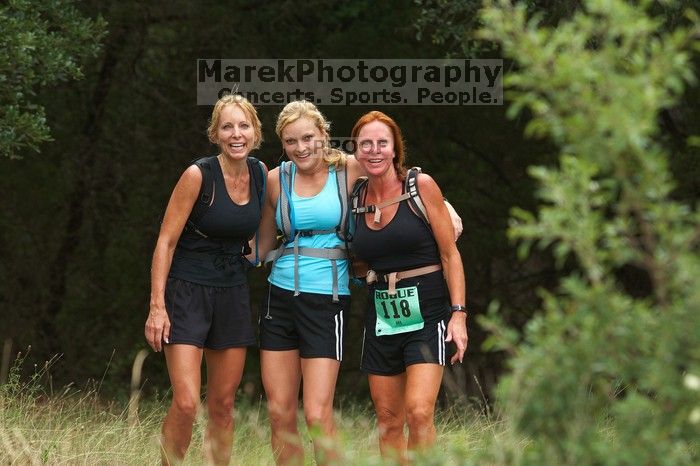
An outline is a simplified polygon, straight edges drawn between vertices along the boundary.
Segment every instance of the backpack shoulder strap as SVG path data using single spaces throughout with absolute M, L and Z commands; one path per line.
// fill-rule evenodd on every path
M 348 191 L 347 180 L 347 171 L 345 166 L 340 166 L 335 169 L 336 182 L 341 209 L 340 221 L 337 227 L 337 236 L 344 241 L 348 241 L 349 231 L 348 232 L 349 224 Z
M 365 193 L 368 180 L 367 176 L 360 176 L 355 182 L 352 188 L 349 201 L 350 210 L 349 215 L 350 222 L 348 226 L 349 236 L 350 238 L 354 237 L 354 233 L 358 223 L 360 214 L 365 212 L 364 206 L 360 205 L 364 202 L 364 193 Z
M 198 166 L 202 174 L 202 182 L 198 198 L 194 205 L 187 222 L 188 226 L 201 235 L 195 223 L 200 219 L 212 202 L 214 195 L 214 183 L 212 169 L 213 171 L 212 163 L 214 157 L 204 157 L 193 161 L 193 164 Z
M 411 195 L 408 201 L 414 213 L 425 222 L 428 227 L 431 228 L 425 205 L 422 201 L 418 188 L 417 176 L 421 173 L 420 167 L 414 167 L 408 171 L 406 181 L 406 189 Z M 463 230 L 462 219 L 451 204 L 445 199 L 443 199 L 449 213 L 455 236 L 455 241 L 459 238 Z
M 367 212 L 367 209 L 360 203 L 362 202 L 361 198 L 364 197 L 364 193 L 368 182 L 368 176 L 360 176 L 355 182 L 352 189 L 350 197 L 351 209 L 352 214 L 359 214 Z
M 293 176 L 292 171 L 292 162 L 284 161 L 279 165 L 279 172 L 280 192 L 278 202 L 280 208 L 282 232 L 283 233 L 285 242 L 294 237 L 294 215 L 292 207 L 291 199 L 292 180 Z
M 254 157 L 250 156 L 247 159 L 249 171 L 252 175 L 260 209 L 260 218 L 262 217 L 262 213 L 264 206 L 266 187 L 266 171 L 261 161 Z M 255 265 L 259 263 L 258 249 L 259 241 L 258 228 L 249 239 L 255 238 Z M 250 248 L 247 243 L 243 249 L 244 256 L 251 253 Z
M 266 172 L 264 167 L 261 161 L 254 157 L 250 156 L 247 158 L 247 162 L 254 179 L 254 186 L 255 186 L 258 199 L 262 212 L 262 208 L 265 196 L 266 186 Z
M 409 204 L 418 217 L 428 225 L 430 224 L 427 214 L 427 211 L 425 206 L 421 199 L 418 187 L 417 176 L 422 172 L 420 167 L 413 167 L 408 170 L 405 182 L 405 192 L 411 196 L 408 199 Z

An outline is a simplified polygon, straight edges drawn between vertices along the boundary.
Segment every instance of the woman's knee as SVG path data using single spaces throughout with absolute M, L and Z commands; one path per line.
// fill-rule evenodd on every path
M 378 423 L 381 434 L 384 435 L 395 433 L 399 431 L 403 434 L 403 427 L 405 422 L 405 418 L 403 412 L 399 412 L 388 407 L 382 406 L 375 407 Z
M 305 418 L 307 425 L 311 426 L 316 425 L 325 425 L 332 420 L 333 411 L 331 406 L 319 404 L 309 404 L 304 406 L 304 412 Z
M 234 398 L 233 394 L 230 395 L 213 397 L 211 398 L 207 397 L 207 408 L 210 419 L 223 423 L 228 423 L 233 420 Z
M 183 418 L 193 422 L 196 417 L 199 407 L 199 399 L 190 395 L 180 395 L 176 394 L 173 398 L 171 409 L 179 418 Z
M 410 429 L 424 429 L 432 426 L 434 419 L 434 406 L 429 404 L 417 404 L 412 406 L 407 406 L 407 422 Z
M 296 429 L 296 405 L 288 403 L 277 403 L 272 401 L 268 401 L 268 412 L 271 428 L 273 431 L 282 430 L 287 430 L 287 431 Z

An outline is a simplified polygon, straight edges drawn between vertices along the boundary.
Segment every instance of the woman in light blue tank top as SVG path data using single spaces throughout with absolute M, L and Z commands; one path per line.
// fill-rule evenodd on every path
M 297 101 L 288 104 L 279 115 L 276 128 L 289 162 L 285 162 L 268 173 L 267 192 L 258 246 L 260 257 L 265 257 L 276 244 L 277 230 L 282 231 L 284 237 L 279 248 L 268 255 L 273 261 L 268 290 L 261 307 L 260 323 L 261 367 L 271 425 L 271 443 L 276 462 L 280 464 L 303 464 L 303 452 L 296 421 L 300 385 L 303 378 L 303 406 L 307 426 L 317 429 L 327 438 L 314 444 L 318 462 L 330 462 L 337 458 L 334 442 L 333 398 L 337 376 L 342 358 L 346 313 L 349 309 L 347 239 L 342 231 L 342 216 L 347 212 L 346 195 L 362 171 L 355 158 L 329 147 L 329 123 L 311 102 Z

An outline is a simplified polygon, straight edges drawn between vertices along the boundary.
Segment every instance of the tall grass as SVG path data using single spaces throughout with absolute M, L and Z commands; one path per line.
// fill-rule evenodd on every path
M 0 386 L 0 464 L 98 464 L 141 465 L 158 463 L 160 427 L 168 405 L 168 399 L 139 399 L 134 390 L 128 403 L 102 401 L 96 389 L 65 388 L 59 393 L 50 394 L 39 381 L 43 375 L 41 370 L 30 380 L 21 382 L 16 363 L 10 371 L 6 383 Z M 462 404 L 437 413 L 438 448 L 416 459 L 416 464 L 467 464 L 499 434 L 500 425 L 466 405 Z M 374 413 L 369 402 L 341 400 L 336 416 L 343 455 L 342 464 L 373 465 L 384 464 L 379 456 L 377 432 Z M 233 464 L 273 465 L 269 442 L 269 429 L 265 403 L 262 399 L 254 401 L 243 397 L 237 403 L 235 415 L 236 422 Z M 194 465 L 203 463 L 203 429 L 207 421 L 201 415 L 195 425 L 192 441 L 185 463 Z M 304 430 L 302 434 L 307 450 L 307 464 L 312 464 L 310 433 Z

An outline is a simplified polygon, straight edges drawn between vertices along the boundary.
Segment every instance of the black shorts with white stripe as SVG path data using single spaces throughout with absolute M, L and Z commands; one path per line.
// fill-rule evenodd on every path
M 400 334 L 376 336 L 375 331 L 376 314 L 366 316 L 361 359 L 361 369 L 367 373 L 377 375 L 397 375 L 405 372 L 407 366 L 419 363 L 434 363 L 444 366 L 448 360 L 447 349 L 445 342 L 448 314 L 446 305 L 444 309 L 437 309 L 430 315 L 434 316 L 438 314 L 438 319 L 426 319 L 423 329 Z
M 280 351 L 298 349 L 301 358 L 329 358 L 342 361 L 343 351 L 343 340 L 346 327 L 345 314 L 350 308 L 350 295 L 339 295 L 339 302 L 334 303 L 331 295 L 301 292 L 298 296 L 294 296 L 294 292 L 270 284 L 268 294 L 264 297 L 259 314 L 260 348 L 263 350 Z

